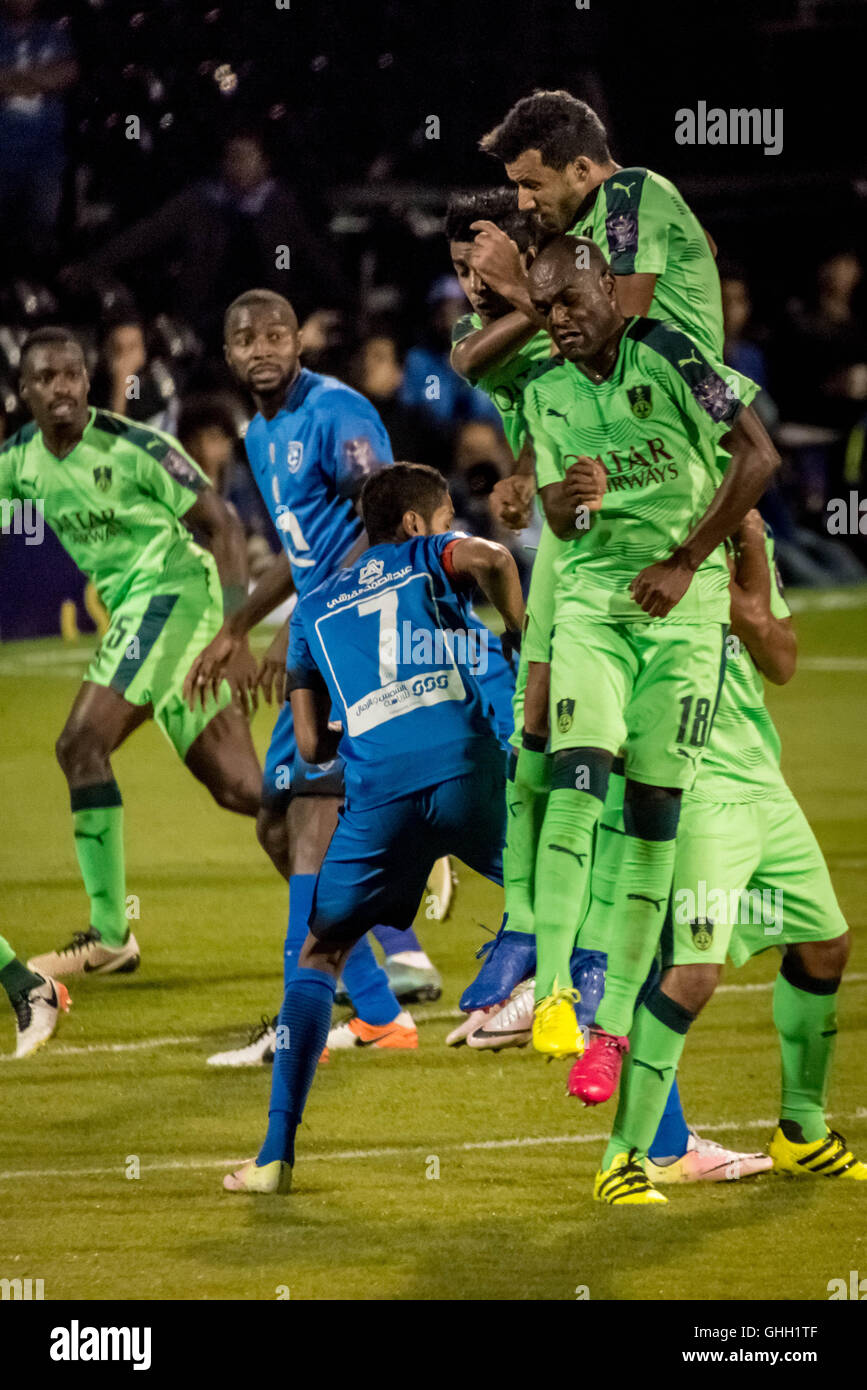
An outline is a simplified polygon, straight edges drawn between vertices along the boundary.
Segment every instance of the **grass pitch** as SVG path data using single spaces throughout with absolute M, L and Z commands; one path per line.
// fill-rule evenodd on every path
M 591 1187 L 613 1106 L 586 1112 L 565 1097 L 565 1068 L 526 1051 L 479 1055 L 442 1046 L 460 991 L 474 971 L 473 952 L 500 918 L 499 894 L 463 867 L 451 920 L 421 923 L 423 938 L 445 977 L 444 999 L 415 1011 L 422 1041 L 417 1055 L 339 1054 L 319 1071 L 299 1138 L 295 1193 L 287 1200 L 250 1199 L 222 1193 L 221 1176 L 232 1163 L 255 1153 L 264 1131 L 270 1071 L 216 1071 L 204 1065 L 208 1053 L 243 1041 L 243 1026 L 278 1006 L 286 892 L 256 845 L 252 823 L 216 810 L 153 726 L 146 726 L 114 759 L 126 806 L 128 891 L 139 899 L 143 966 L 132 978 L 86 980 L 73 986 L 73 1009 L 54 1041 L 29 1061 L 0 1065 L 0 1277 L 42 1278 L 47 1299 L 575 1299 L 585 1289 L 596 1299 L 828 1299 L 828 1280 L 867 1270 L 866 1191 L 852 1184 L 764 1177 L 745 1183 L 670 1188 L 667 1209 L 614 1211 L 592 1204 Z M 831 1099 L 832 1123 L 867 1157 L 863 1080 L 867 1027 L 867 774 L 863 744 L 867 591 L 813 597 L 797 617 L 803 663 L 792 686 L 769 694 L 784 746 L 784 768 L 821 841 L 855 938 L 850 979 L 841 996 L 840 1032 Z M 87 924 L 86 900 L 76 871 L 65 785 L 51 753 L 90 650 L 51 641 L 0 648 L 2 816 L 0 928 L 22 957 L 63 943 Z M 727 979 L 690 1036 L 680 1073 L 687 1118 L 709 1135 L 745 1149 L 765 1146 L 777 1113 L 778 1057 L 770 1011 L 777 952 L 770 951 Z M 0 1046 L 13 1047 L 13 1018 L 0 999 Z M 273 717 L 266 709 L 253 725 L 263 751 Z

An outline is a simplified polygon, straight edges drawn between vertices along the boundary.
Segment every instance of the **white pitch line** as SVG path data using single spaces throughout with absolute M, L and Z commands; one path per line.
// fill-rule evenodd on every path
M 439 1153 L 465 1153 L 558 1145 L 583 1145 L 601 1143 L 609 1138 L 608 1131 L 579 1135 L 531 1136 L 443 1145 L 434 1140 L 422 1145 L 384 1147 L 304 1155 L 303 1163 L 350 1161 Z M 0 1181 L 46 1178 L 73 1178 L 117 1175 L 123 1171 L 124 1163 L 110 1167 L 95 1167 L 76 1169 L 25 1170 L 0 1173 Z M 140 1173 L 221 1169 L 229 1169 L 249 1160 L 236 1158 L 177 1160 L 140 1166 Z M 744 1121 L 726 1121 L 699 1124 L 695 1127 L 701 1131 L 711 1130 L 718 1132 L 734 1131 L 773 1130 L 778 1122 L 775 1117 Z M 867 1109 L 859 1108 L 852 1112 L 826 1115 L 828 1120 L 843 1121 L 867 1118 Z

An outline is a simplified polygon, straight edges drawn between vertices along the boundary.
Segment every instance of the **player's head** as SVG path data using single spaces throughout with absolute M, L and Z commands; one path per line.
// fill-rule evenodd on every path
M 224 317 L 224 349 L 227 363 L 234 376 L 257 397 L 272 398 L 284 395 L 299 370 L 300 336 L 296 315 L 289 301 L 275 292 L 265 289 L 255 289 L 243 293 L 230 304 Z
M 519 210 L 516 190 L 510 186 L 473 193 L 454 195 L 448 205 L 444 228 L 455 272 L 463 290 L 475 311 L 485 320 L 499 318 L 512 309 L 511 304 L 489 288 L 471 264 L 469 254 L 477 233 L 472 224 L 482 220 L 491 221 L 514 241 L 521 253 L 525 255 L 533 243 L 534 227 L 530 217 Z
M 590 191 L 605 177 L 611 163 L 605 127 L 592 108 L 567 92 L 539 90 L 515 104 L 501 123 L 482 138 L 480 148 L 503 161 L 508 178 L 517 185 L 520 210 L 532 211 L 546 230 L 560 232 L 568 230 L 581 203 Z
M 361 511 L 370 544 L 402 543 L 412 537 L 441 534 L 449 530 L 454 518 L 454 509 L 445 479 L 436 469 L 426 465 L 401 462 L 380 471 L 367 480 L 361 494 Z
M 20 393 L 40 430 L 52 432 L 83 428 L 88 412 L 89 379 L 82 346 L 69 330 L 59 327 L 42 327 L 30 334 L 23 344 L 20 363 Z
M 591 360 L 619 329 L 623 320 L 617 305 L 615 279 L 603 254 L 597 245 L 588 239 L 559 235 L 550 240 L 540 251 L 529 270 L 529 293 L 537 312 L 545 318 L 547 328 L 562 355 L 570 361 Z

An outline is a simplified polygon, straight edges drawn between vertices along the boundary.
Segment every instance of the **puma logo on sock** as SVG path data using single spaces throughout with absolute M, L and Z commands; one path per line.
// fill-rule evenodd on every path
M 577 852 L 560 845 L 549 843 L 547 847 L 551 851 L 562 852 L 568 854 L 576 859 L 581 867 L 584 867 L 584 862 L 587 856 L 585 852 Z
M 645 1068 L 655 1073 L 663 1083 L 666 1079 L 666 1073 L 674 1073 L 674 1067 L 668 1067 L 658 1068 L 633 1056 L 631 1065 Z
M 659 911 L 663 902 L 667 901 L 667 898 L 656 899 L 643 894 L 628 893 L 627 900 L 638 900 L 647 902 L 653 905 Z
M 106 830 L 94 833 L 86 832 L 76 829 L 74 832 L 74 839 L 89 839 L 96 840 L 103 848 L 103 838 L 107 832 Z

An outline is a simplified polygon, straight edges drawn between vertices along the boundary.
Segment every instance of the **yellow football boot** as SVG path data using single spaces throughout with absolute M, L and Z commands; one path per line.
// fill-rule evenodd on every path
M 668 1199 L 656 1190 L 648 1178 L 642 1161 L 635 1157 L 636 1149 L 616 1154 L 608 1170 L 597 1172 L 594 1183 L 594 1200 L 611 1205 L 654 1205 L 667 1204 Z
M 773 1170 L 788 1176 L 842 1178 L 867 1181 L 867 1165 L 854 1157 L 840 1134 L 830 1129 L 823 1139 L 807 1143 L 797 1143 L 786 1138 L 782 1128 L 778 1127 L 769 1146 L 769 1153 L 773 1161 Z
M 580 994 L 575 988 L 559 989 L 555 986 L 553 992 L 539 1001 L 535 1006 L 532 1030 L 532 1039 L 535 1050 L 549 1057 L 571 1057 L 584 1055 L 584 1033 L 575 1013 L 575 1005 L 580 1002 Z

